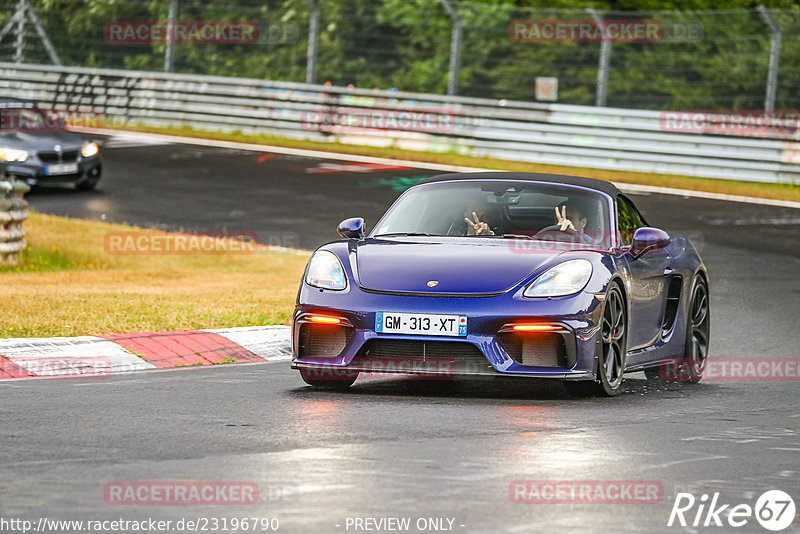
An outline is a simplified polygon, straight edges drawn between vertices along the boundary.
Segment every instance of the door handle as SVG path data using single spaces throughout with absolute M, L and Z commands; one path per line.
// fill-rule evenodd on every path
M 663 274 L 666 276 L 673 274 L 675 271 L 675 270 L 672 266 L 665 268 Z

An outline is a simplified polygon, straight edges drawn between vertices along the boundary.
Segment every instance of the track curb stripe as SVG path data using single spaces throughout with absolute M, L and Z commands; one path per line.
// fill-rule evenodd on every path
M 116 343 L 154 365 L 161 368 L 178 367 L 192 365 L 208 365 L 224 363 L 239 363 L 265 360 L 249 350 L 216 333 L 200 331 L 181 331 L 179 332 L 150 332 L 99 336 Z
M 25 369 L 7 358 L 3 356 L 0 356 L 0 380 L 6 379 L 25 378 L 34 376 Z
M 246 363 L 270 361 L 289 361 L 291 357 L 288 326 L 265 326 L 224 329 L 165 332 L 145 332 L 96 336 L 44 338 L 20 338 L 0 339 L 0 381 L 39 378 L 98 378 L 121 372 L 235 363 Z

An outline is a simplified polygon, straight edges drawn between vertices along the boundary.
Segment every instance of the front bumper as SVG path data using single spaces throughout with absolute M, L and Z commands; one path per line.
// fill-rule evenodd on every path
M 14 176 L 32 186 L 63 185 L 89 183 L 96 183 L 100 180 L 102 172 L 102 165 L 99 155 L 88 158 L 79 157 L 77 161 L 78 169 L 76 173 L 50 175 L 46 174 L 46 165 L 33 156 L 21 163 L 13 162 L 4 164 L 4 175 Z
M 572 296 L 549 299 L 529 299 L 521 296 L 521 290 L 491 297 L 461 298 L 390 295 L 363 291 L 355 286 L 344 292 L 319 290 L 303 284 L 293 317 L 292 334 L 292 368 L 296 369 L 432 375 L 443 377 L 493 375 L 520 376 L 574 380 L 594 379 L 599 345 L 599 325 L 602 303 L 591 293 L 580 293 Z M 467 315 L 467 336 L 461 337 L 376 333 L 375 328 L 375 312 L 446 314 Z M 519 323 L 541 323 L 560 327 L 557 331 L 516 333 L 509 328 Z M 341 325 L 319 325 L 308 321 L 313 314 L 339 318 Z M 317 329 L 315 334 L 309 334 L 312 328 Z

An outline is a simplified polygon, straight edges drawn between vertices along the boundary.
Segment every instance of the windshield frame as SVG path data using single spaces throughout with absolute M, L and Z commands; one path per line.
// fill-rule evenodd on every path
M 384 213 L 376 223 L 368 235 L 372 239 L 380 239 L 382 235 L 376 235 L 376 231 L 387 217 L 403 199 L 407 195 L 422 188 L 446 184 L 470 184 L 491 182 L 498 183 L 541 185 L 545 186 L 560 187 L 594 193 L 602 197 L 606 204 L 605 215 L 608 224 L 609 242 L 608 248 L 598 246 L 599 249 L 608 250 L 615 250 L 619 248 L 616 219 L 616 201 L 611 195 L 599 190 L 571 184 L 538 180 L 503 179 L 499 178 L 488 178 L 477 180 L 447 180 L 424 183 L 412 186 L 400 195 Z M 430 238 L 485 239 L 489 236 L 455 236 L 435 235 Z

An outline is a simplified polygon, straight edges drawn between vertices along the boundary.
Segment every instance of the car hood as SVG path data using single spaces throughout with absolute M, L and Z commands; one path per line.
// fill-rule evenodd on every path
M 67 131 L 41 131 L 37 132 L 15 131 L 8 132 L 0 132 L 0 144 L 8 146 L 12 148 L 23 148 L 28 150 L 45 151 L 52 151 L 55 144 L 61 144 L 63 150 L 74 150 L 80 148 L 84 141 L 82 135 Z
M 477 294 L 500 293 L 513 288 L 538 269 L 564 252 L 563 250 L 519 249 L 512 240 L 481 240 L 473 238 L 450 241 L 401 241 L 376 239 L 363 241 L 357 244 L 355 250 L 359 285 L 365 289 L 388 292 L 432 294 Z

